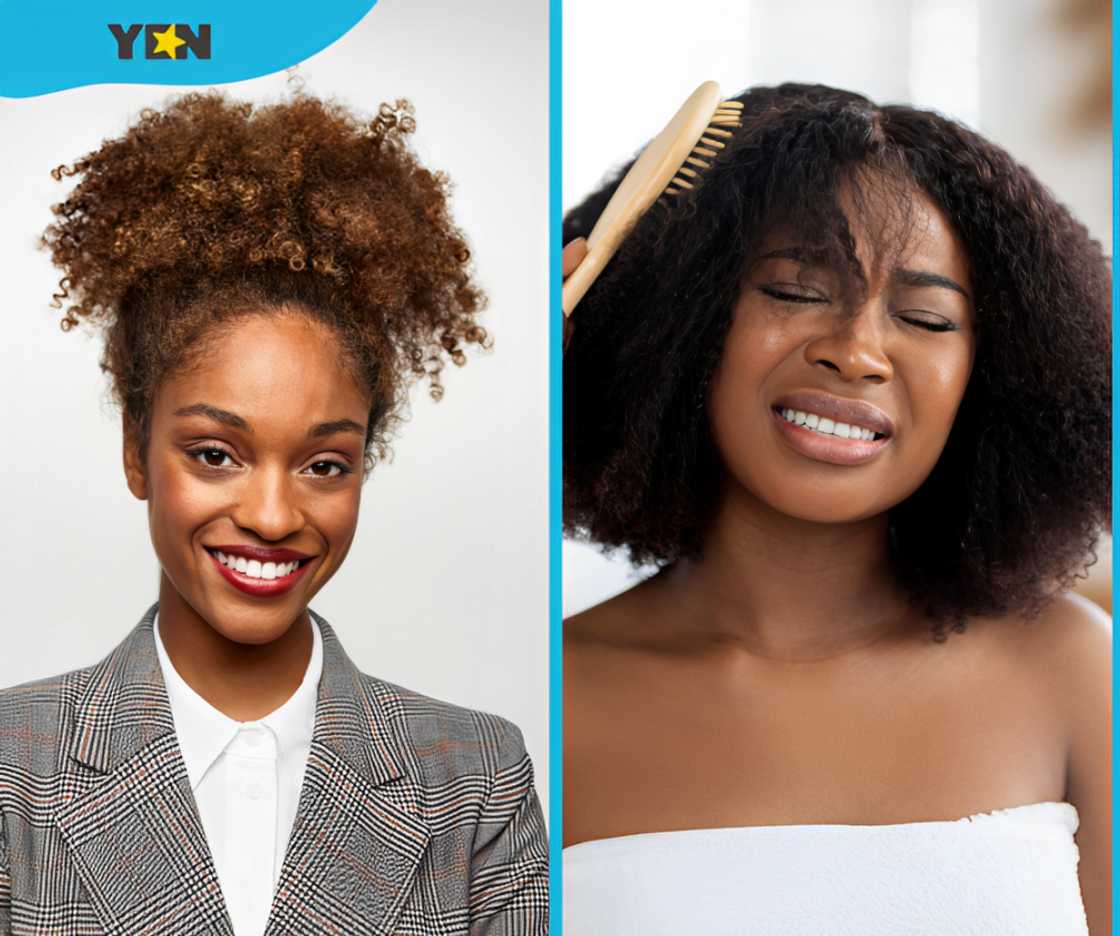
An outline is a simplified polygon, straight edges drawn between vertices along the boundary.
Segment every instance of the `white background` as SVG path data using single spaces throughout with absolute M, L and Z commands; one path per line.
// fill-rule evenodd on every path
M 415 104 L 418 129 L 412 140 L 424 163 L 452 176 L 454 217 L 468 236 L 480 282 L 491 298 L 483 322 L 496 338 L 494 350 L 445 371 L 446 396 L 436 404 L 418 387 L 411 421 L 398 433 L 393 463 L 378 467 L 365 485 L 358 537 L 345 564 L 312 605 L 335 626 L 349 655 L 362 670 L 427 694 L 510 718 L 523 729 L 547 812 L 548 597 L 547 592 L 548 25 L 546 0 L 380 0 L 365 19 L 340 40 L 300 66 L 308 90 L 372 115 L 381 101 L 406 96 Z M 3 206 L 0 246 L 4 293 L 0 386 L 4 395 L 6 448 L 0 565 L 6 635 L 0 655 L 0 686 L 95 663 L 120 641 L 157 596 L 158 570 L 146 527 L 145 506 L 128 494 L 120 465 L 120 423 L 98 367 L 99 342 L 83 330 L 63 334 L 49 302 L 58 275 L 35 245 L 64 189 L 48 173 L 123 131 L 142 107 L 161 103 L 175 89 L 152 86 L 99 86 L 18 101 L 0 100 L 0 189 Z M 226 86 L 232 97 L 257 101 L 284 95 L 284 74 Z
M 1091 69 L 1109 67 L 1094 55 L 1092 44 L 1062 30 L 1057 0 L 694 0 L 686 6 L 578 0 L 564 0 L 563 203 L 570 209 L 660 130 L 692 90 L 705 79 L 717 80 L 728 97 L 751 85 L 790 81 L 817 82 L 863 93 L 878 103 L 911 103 L 959 118 L 1008 150 L 1055 192 L 1111 254 L 1111 127 L 1102 126 L 1079 133 L 1069 128 L 1067 115 Z M 635 583 L 640 577 L 622 559 L 609 560 L 588 544 L 565 542 L 563 556 L 564 614 L 571 615 Z M 1110 542 L 1106 539 L 1095 573 L 1108 572 Z

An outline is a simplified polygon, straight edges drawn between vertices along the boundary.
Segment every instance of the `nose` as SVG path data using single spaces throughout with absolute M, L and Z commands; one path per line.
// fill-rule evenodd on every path
M 240 491 L 240 495 L 232 512 L 232 518 L 237 527 L 250 531 L 264 541 L 280 541 L 300 530 L 306 522 L 286 471 L 281 467 L 258 466 L 250 474 Z
M 824 367 L 834 371 L 845 381 L 869 380 L 878 383 L 890 380 L 894 374 L 891 360 L 884 348 L 884 336 L 870 303 L 842 318 L 829 323 L 825 330 L 805 345 L 805 357 L 810 365 Z

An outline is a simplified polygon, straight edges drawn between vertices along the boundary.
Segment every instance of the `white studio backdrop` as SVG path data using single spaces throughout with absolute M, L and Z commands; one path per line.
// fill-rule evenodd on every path
M 381 0 L 348 34 L 298 67 L 308 93 L 330 97 L 371 116 L 381 101 L 409 97 L 419 126 L 411 141 L 426 167 L 445 170 L 453 180 L 452 213 L 468 237 L 479 281 L 491 299 L 482 321 L 495 338 L 495 348 L 445 372 L 446 396 L 435 404 L 420 385 L 413 394 L 412 416 L 394 441 L 395 460 L 376 469 L 365 484 L 358 536 L 346 562 L 312 605 L 335 626 L 349 654 L 362 670 L 426 694 L 507 717 L 523 729 L 547 816 L 548 772 L 548 351 L 548 13 L 546 0 L 481 0 L 465 5 L 446 0 Z M 0 100 L 0 187 L 4 202 L 0 238 L 5 291 L 1 378 L 10 446 L 0 542 L 0 582 L 7 597 L 6 634 L 0 657 L 0 687 L 95 663 L 120 641 L 157 596 L 158 569 L 147 531 L 145 505 L 128 494 L 120 465 L 120 421 L 98 366 L 100 342 L 83 329 L 64 334 L 49 303 L 58 275 L 36 243 L 64 189 L 48 175 L 51 168 L 85 154 L 124 130 L 145 106 L 157 106 L 180 88 L 117 85 L 82 88 L 26 100 Z M 283 74 L 222 86 L 233 98 L 276 101 L 287 92 L 287 75 Z
M 822 83 L 862 93 L 878 103 L 906 103 L 933 109 L 964 122 L 1003 147 L 1035 173 L 1112 254 L 1111 126 L 1072 130 L 1067 115 L 1093 69 L 1110 67 L 1093 55 L 1085 40 L 1063 32 L 1060 0 L 754 0 L 695 0 L 686 9 L 665 4 L 645 7 L 639 16 L 633 4 L 600 0 L 565 0 L 563 32 L 563 202 L 565 210 L 574 206 L 659 131 L 692 90 L 704 80 L 717 80 L 727 96 L 754 85 L 793 81 Z M 565 540 L 563 548 L 563 611 L 567 617 L 635 584 L 651 570 L 633 570 L 622 557 L 605 557 L 594 546 Z

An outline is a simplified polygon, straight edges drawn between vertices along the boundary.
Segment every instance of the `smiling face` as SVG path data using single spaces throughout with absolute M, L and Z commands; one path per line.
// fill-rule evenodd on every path
M 336 335 L 327 327 L 293 311 L 243 315 L 209 341 L 195 363 L 163 381 L 153 403 L 146 457 L 142 463 L 137 446 L 126 439 L 125 464 L 130 490 L 148 503 L 150 531 L 166 585 L 217 632 L 237 643 L 262 644 L 276 639 L 302 616 L 309 602 L 338 569 L 350 547 L 357 524 L 370 397 L 367 390 L 340 366 L 343 353 Z
M 855 253 L 866 276 L 866 288 L 850 288 L 842 272 L 822 263 L 795 237 L 776 232 L 762 244 L 746 275 L 708 402 L 714 439 L 728 475 L 743 489 L 781 513 L 808 520 L 837 523 L 879 515 L 906 498 L 928 477 L 943 449 L 968 382 L 976 351 L 968 256 L 942 211 L 925 195 L 913 190 L 903 241 L 886 257 L 876 257 L 842 190 L 840 200 L 855 238 Z M 873 203 L 868 223 L 892 224 L 895 212 L 875 212 Z

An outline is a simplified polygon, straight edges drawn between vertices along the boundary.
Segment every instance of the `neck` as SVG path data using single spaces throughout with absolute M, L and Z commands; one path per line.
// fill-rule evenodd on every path
M 306 611 L 278 638 L 266 644 L 244 644 L 226 638 L 187 603 L 166 577 L 161 575 L 159 607 L 159 631 L 167 655 L 182 679 L 208 703 L 236 721 L 257 720 L 274 711 L 289 699 L 302 682 L 310 660 L 313 641 L 309 617 Z
M 865 647 L 886 637 L 910 630 L 914 615 L 893 576 L 890 564 L 886 514 L 848 523 L 818 523 L 780 514 L 740 488 L 726 494 L 700 558 L 679 563 L 667 573 L 667 583 L 677 584 L 691 629 L 703 642 L 734 645 L 762 657 L 792 661 L 823 660 Z

